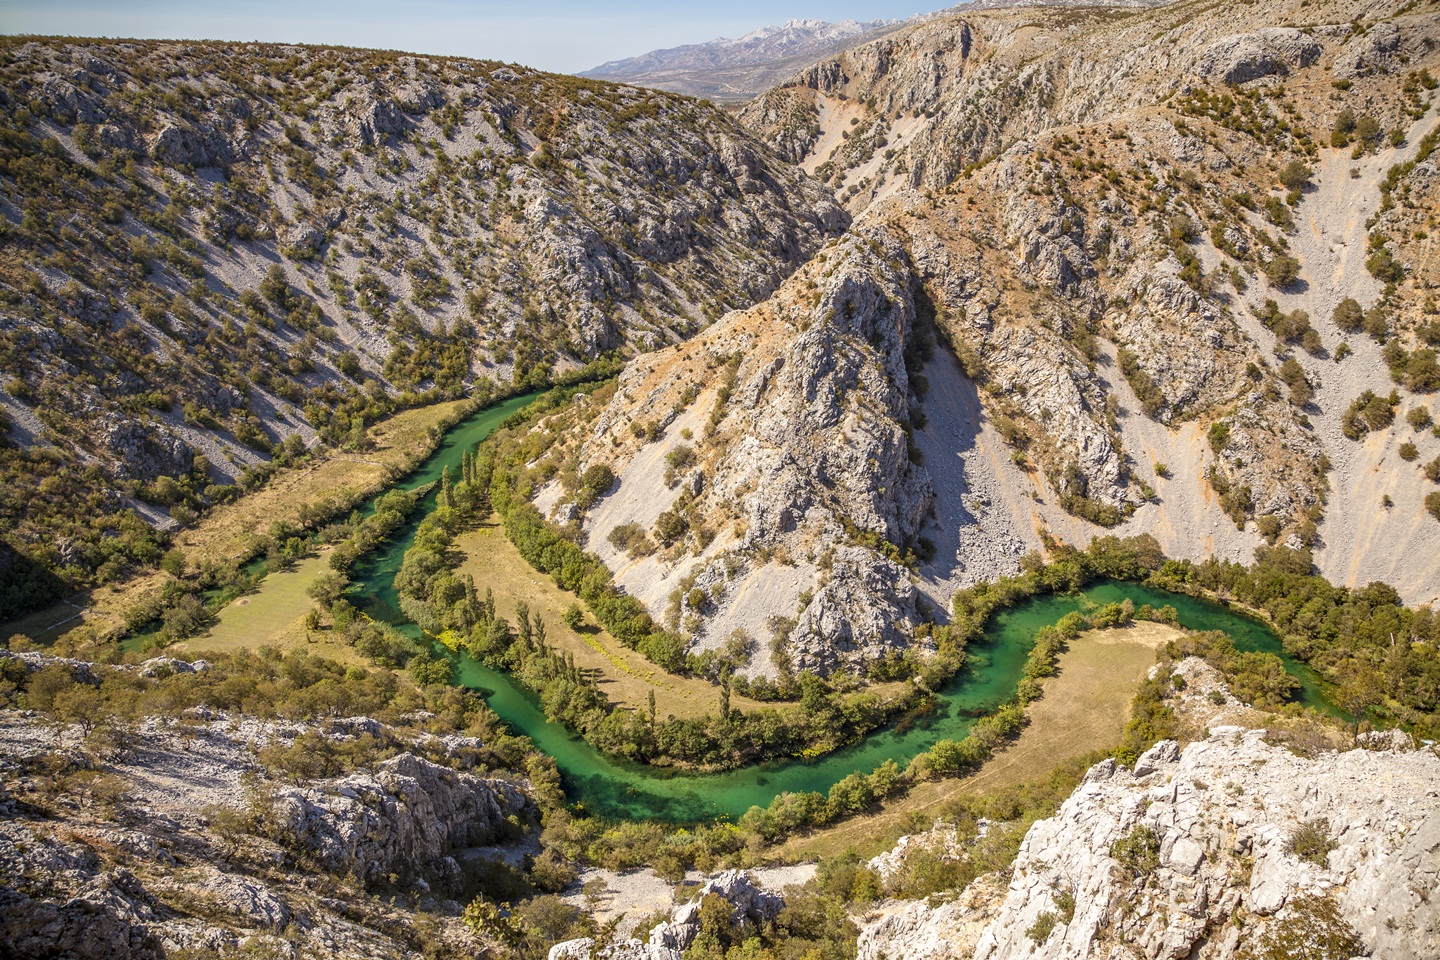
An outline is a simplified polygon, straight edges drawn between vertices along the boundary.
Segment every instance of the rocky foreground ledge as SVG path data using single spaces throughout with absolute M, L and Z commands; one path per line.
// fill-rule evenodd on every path
M 101 762 L 76 728 L 59 729 L 31 711 L 0 711 L 0 957 L 133 958 L 216 955 L 403 956 L 414 952 L 407 932 L 422 909 L 439 917 L 433 939 L 475 956 L 482 946 L 458 920 L 463 873 L 529 828 L 536 810 L 522 783 L 464 770 L 480 742 L 457 736 L 421 738 L 367 772 L 269 786 L 260 775 L 255 750 L 292 747 L 308 732 L 342 745 L 387 732 L 376 720 L 357 716 L 308 725 L 220 715 L 146 719 Z M 364 889 L 391 891 L 392 897 L 356 896 Z
M 891 902 L 861 931 L 858 960 L 1010 960 L 1014 958 L 1243 958 L 1249 956 L 1370 956 L 1405 960 L 1440 957 L 1440 798 L 1440 758 L 1433 748 L 1413 749 L 1405 736 L 1376 735 L 1366 748 L 1306 757 L 1267 742 L 1265 731 L 1223 726 L 1181 750 L 1174 741 L 1159 742 L 1128 770 L 1109 759 L 1095 766 L 1056 816 L 1036 823 L 1026 835 L 1009 877 L 982 878 L 949 903 Z M 1302 942 L 1330 953 L 1284 953 Z M 918 845 L 909 838 L 898 851 Z
M 1034 958 L 1145 958 L 1149 960 L 1253 960 L 1274 957 L 1379 957 L 1412 960 L 1440 957 L 1440 795 L 1440 754 L 1400 733 L 1365 735 L 1357 748 L 1342 753 L 1297 741 L 1271 742 L 1266 730 L 1220 725 L 1183 749 L 1173 740 L 1159 742 L 1128 769 L 1109 759 L 1095 766 L 1055 816 L 1032 825 L 1010 870 L 980 877 L 961 891 L 942 892 L 922 901 L 886 900 L 862 919 L 857 960 L 1030 960 Z M 602 944 L 588 938 L 556 945 L 548 960 L 680 960 L 700 929 L 699 912 L 708 895 L 728 900 L 734 924 L 763 925 L 785 905 L 738 872 L 717 877 L 650 931 Z M 868 865 L 885 879 L 904 869 L 908 855 L 960 857 L 965 850 L 954 826 L 907 838 Z

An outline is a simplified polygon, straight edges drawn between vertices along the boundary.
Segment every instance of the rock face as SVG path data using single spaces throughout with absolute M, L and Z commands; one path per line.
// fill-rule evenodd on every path
M 254 759 L 256 747 L 291 744 L 306 726 L 191 710 L 183 721 L 146 717 L 108 760 L 95 757 L 75 729 L 61 730 L 30 712 L 6 711 L 0 719 L 0 955 L 18 960 L 160 958 L 193 952 L 211 955 L 298 950 L 315 957 L 389 957 L 412 951 L 414 941 L 396 933 L 422 923 L 461 955 L 479 955 L 484 948 L 459 921 L 460 905 L 452 900 L 495 855 L 521 855 L 508 847 L 533 827 L 532 803 L 517 783 L 481 777 L 403 752 L 369 772 L 272 789 Z M 339 743 L 365 736 L 377 744 L 398 743 L 463 768 L 481 744 L 471 738 L 423 736 L 413 742 L 369 717 L 332 720 L 321 729 Z M 57 765 L 112 790 L 112 799 L 102 807 L 86 791 L 63 793 L 51 814 L 38 814 L 31 803 Z M 366 888 L 377 883 L 404 896 L 380 900 Z
M 620 389 L 581 452 L 585 463 L 610 462 L 621 482 L 587 520 L 592 546 L 618 565 L 622 556 L 608 538 L 613 527 L 639 522 L 668 550 L 622 573 L 621 581 L 644 598 L 660 601 L 684 577 L 707 596 L 704 602 L 683 601 L 697 642 L 718 646 L 739 630 L 763 639 L 769 616 L 794 614 L 780 653 L 793 668 L 828 671 L 842 664 L 857 667 L 909 644 L 919 599 L 897 557 L 915 544 L 933 497 L 929 479 L 912 454 L 906 433 L 916 398 L 906 370 L 926 334 L 916 329 L 916 307 L 902 247 L 892 237 L 881 233 L 843 240 L 789 282 L 778 299 L 744 314 L 732 314 L 684 348 L 640 358 L 626 370 Z M 733 602 L 776 567 L 784 555 L 794 571 L 753 614 Z M 651 411 L 669 409 L 661 440 L 647 442 L 631 429 Z M 687 462 L 687 480 L 673 464 Z M 689 516 L 682 530 L 671 518 Z
M 531 803 L 523 792 L 507 781 L 482 778 L 443 767 L 407 752 L 380 764 L 375 774 L 359 774 L 302 789 L 288 788 L 277 793 L 272 807 L 276 825 L 327 869 L 340 874 L 352 873 L 367 884 L 394 875 L 410 878 L 426 873 L 459 873 L 458 865 L 449 856 L 458 849 L 493 843 L 505 834 L 506 818 L 526 814 Z
M 914 956 L 997 960 L 1026 957 L 1228 958 L 1292 929 L 1324 930 L 1339 938 L 1354 934 L 1365 955 L 1406 960 L 1440 953 L 1440 909 L 1428 896 L 1440 868 L 1440 755 L 1396 744 L 1306 758 L 1265 742 L 1265 732 L 1220 726 L 1207 739 L 1180 749 L 1171 740 L 1158 744 L 1127 770 L 1108 761 L 1094 767 L 1055 817 L 1035 823 L 1023 841 L 1006 891 L 988 898 L 975 894 L 940 908 L 910 905 L 867 927 L 860 937 L 862 958 Z M 934 945 L 965 918 L 977 914 L 985 918 L 984 934 L 942 950 Z
M 17 225 L 18 249 L 64 253 L 22 257 L 25 281 L 7 281 L 0 330 L 8 421 L 26 426 L 12 437 L 22 447 L 52 447 L 78 479 L 62 487 L 130 494 L 135 484 L 186 473 L 202 451 L 214 486 L 225 487 L 292 435 L 346 442 L 334 411 L 362 388 L 457 398 L 527 374 L 571 370 L 612 351 L 631 352 L 681 339 L 723 313 L 763 298 L 850 219 L 824 188 L 781 161 L 717 108 L 668 95 L 485 63 L 399 56 L 378 67 L 357 51 L 197 43 L 26 42 L 10 48 L 0 102 L 29 155 L 51 157 L 73 191 L 10 176 L 0 186 L 0 202 L 13 211 L 44 203 L 51 215 Z M 0 523 L 15 548 L 46 557 L 59 537 L 37 494 L 14 499 L 32 506 Z M 303 115 L 276 108 L 264 60 L 293 57 L 290 86 L 313 101 Z M 121 193 L 96 165 L 120 171 Z M 206 506 L 202 493 L 176 519 Z M 77 480 L 93 465 L 104 475 Z
M 652 928 L 647 939 L 630 938 L 610 945 L 599 945 L 590 937 L 560 943 L 551 948 L 548 960 L 680 960 L 700 932 L 700 903 L 708 896 L 720 896 L 732 906 L 734 923 L 758 925 L 773 919 L 785 904 L 781 898 L 755 886 L 743 871 L 729 871 L 706 883 L 691 900 L 673 910 L 670 919 Z
M 1215 42 L 1204 50 L 1196 64 L 1196 72 L 1202 77 L 1219 79 L 1228 84 L 1240 84 L 1274 75 L 1285 76 L 1293 69 L 1310 66 L 1320 58 L 1321 46 L 1299 29 L 1276 27 L 1224 38 Z

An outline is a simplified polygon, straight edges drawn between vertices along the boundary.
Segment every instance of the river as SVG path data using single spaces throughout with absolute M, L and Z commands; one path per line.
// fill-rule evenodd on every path
M 788 760 L 715 774 L 681 774 L 608 758 L 560 725 L 548 721 L 531 696 L 505 676 L 463 655 L 458 658 L 456 678 L 462 686 L 482 692 L 491 708 L 516 731 L 529 737 L 541 751 L 556 759 L 570 797 L 594 814 L 620 818 L 650 818 L 686 823 L 741 815 L 753 805 L 767 805 L 779 792 L 824 791 L 851 772 L 868 772 L 890 758 L 901 766 L 942 739 L 962 740 L 977 717 L 1001 704 L 1014 693 L 1036 633 L 1069 612 L 1129 597 L 1137 605 L 1174 606 L 1184 627 L 1199 630 L 1222 630 L 1232 637 L 1238 650 L 1275 653 L 1302 685 L 1298 700 L 1306 706 L 1333 711 L 1322 695 L 1321 679 L 1308 667 L 1285 654 L 1277 636 L 1264 623 L 1214 603 L 1132 583 L 1104 581 L 1073 595 L 1036 597 L 997 614 L 987 626 L 984 642 L 971 646 L 968 668 L 938 695 L 936 712 L 903 729 L 880 730 L 861 742 L 814 761 Z M 436 493 L 432 490 L 410 521 L 382 546 L 352 567 L 353 592 L 367 613 L 419 638 L 421 632 L 399 612 L 393 581 L 421 519 L 434 506 Z M 462 454 L 490 434 L 504 419 L 534 399 L 534 394 L 514 398 L 476 413 L 453 428 L 435 453 L 400 485 L 409 490 L 438 480 L 447 465 L 458 478 Z

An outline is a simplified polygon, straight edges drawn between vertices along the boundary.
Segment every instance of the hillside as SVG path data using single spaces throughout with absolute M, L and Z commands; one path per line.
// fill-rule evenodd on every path
M 1433 5 L 1377 8 L 1338 3 L 1268 9 L 1225 3 L 1141 9 L 998 10 L 941 17 L 820 62 L 746 108 L 744 119 L 777 150 L 837 188 L 857 222 L 763 304 L 728 316 L 688 343 L 638 359 L 586 440 L 577 465 L 610 464 L 620 484 L 583 518 L 584 532 L 624 585 L 707 649 L 719 649 L 740 631 L 762 646 L 781 633 L 795 666 L 862 665 L 923 640 L 924 621 L 944 621 L 955 589 L 1018 571 L 1027 552 L 1114 534 L 1151 534 L 1169 557 L 1248 562 L 1259 547 L 1283 546 L 1339 586 L 1385 581 L 1410 605 L 1440 597 L 1440 440 L 1431 428 L 1431 394 L 1438 386 L 1433 257 L 1436 37 Z M 768 674 L 770 657 L 756 656 L 747 669 Z M 539 500 L 547 509 L 565 498 L 552 489 Z
M 11 40 L 0 43 L 0 106 L 6 115 L 0 154 L 0 297 L 0 439 L 2 618 L 77 584 L 113 580 L 156 560 L 165 542 L 153 529 L 188 523 L 209 505 L 263 482 L 269 462 L 302 460 L 317 444 L 363 454 L 369 425 L 393 410 L 466 394 L 481 399 L 588 363 L 683 339 L 725 311 L 762 298 L 848 220 L 826 193 L 713 108 L 676 97 L 483 62 L 337 49 L 197 43 Z

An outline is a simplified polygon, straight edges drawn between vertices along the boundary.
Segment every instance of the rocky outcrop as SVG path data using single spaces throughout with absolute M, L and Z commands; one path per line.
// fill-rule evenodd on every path
M 1205 48 L 1195 66 L 1196 73 L 1202 77 L 1218 79 L 1228 84 L 1240 84 L 1270 76 L 1286 76 L 1293 69 L 1310 66 L 1318 60 L 1322 49 L 1318 43 L 1300 29 L 1273 27 L 1249 33 L 1222 38 Z
M 1233 958 L 1243 946 L 1259 946 L 1294 929 L 1323 930 L 1338 943 L 1353 936 L 1356 952 L 1405 960 L 1433 956 L 1440 950 L 1440 908 L 1425 895 L 1440 871 L 1440 755 L 1386 738 L 1373 748 L 1305 757 L 1266 742 L 1265 731 L 1217 726 L 1206 739 L 1182 748 L 1170 740 L 1156 745 L 1127 770 L 1108 760 L 1094 767 L 1055 817 L 1036 823 L 1025 836 L 1005 892 L 973 893 L 942 907 L 908 905 L 869 925 L 861 934 L 860 957 L 1002 958 L 1125 956 L 1152 958 Z M 956 936 L 945 949 L 936 945 L 976 916 L 985 919 L 981 936 Z
M 929 477 L 912 456 L 907 431 L 915 397 L 906 364 L 921 347 L 912 284 L 903 247 L 891 236 L 879 233 L 844 240 L 796 277 L 772 303 L 743 314 L 731 314 L 689 346 L 644 357 L 632 364 L 581 453 L 586 465 L 607 461 L 619 476 L 619 487 L 587 518 L 593 546 L 618 566 L 623 558 L 607 539 L 612 527 L 639 522 L 669 551 L 621 572 L 621 581 L 644 598 L 658 600 L 682 577 L 707 596 L 705 604 L 686 604 L 696 642 L 705 647 L 720 645 L 738 629 L 763 639 L 771 617 L 795 615 L 781 654 L 794 669 L 860 668 L 886 652 L 908 647 L 920 600 L 898 558 L 915 543 L 933 497 Z M 797 563 L 792 589 L 779 590 L 744 613 L 732 615 L 750 577 L 767 578 L 766 570 L 781 553 Z M 677 435 L 650 443 L 636 436 L 632 425 L 688 394 L 696 411 L 668 418 Z M 694 462 L 683 479 L 661 459 L 677 451 Z M 694 517 L 683 532 L 659 515 L 666 506 Z M 714 385 L 717 366 L 733 379 L 723 400 Z M 750 669 L 766 672 L 770 665 L 756 661 Z
M 133 420 L 112 421 L 104 430 L 103 441 L 107 449 L 115 459 L 115 469 L 118 474 L 149 482 L 162 475 L 171 476 L 188 473 L 194 465 L 194 451 L 186 442 L 161 429 L 150 428 Z
M 561 942 L 550 949 L 549 960 L 680 960 L 700 932 L 700 913 L 702 901 L 709 897 L 720 897 L 732 907 L 732 922 L 737 926 L 746 923 L 757 926 L 774 919 L 784 905 L 783 899 L 755 886 L 748 875 L 741 871 L 729 871 L 707 882 L 692 899 L 672 911 L 670 919 L 650 929 L 647 941 L 632 937 L 617 943 L 598 945 L 593 937 Z
M 532 828 L 532 803 L 515 783 L 462 772 L 482 744 L 470 737 L 415 735 L 364 717 L 339 718 L 320 727 L 223 715 L 198 707 L 181 720 L 147 717 L 115 739 L 113 748 L 98 755 L 80 736 L 28 712 L 6 711 L 0 724 L 0 955 L 25 960 L 57 958 L 159 958 L 192 952 L 217 955 L 297 949 L 316 957 L 400 956 L 414 946 L 400 931 L 422 924 L 467 956 L 483 949 L 459 920 L 461 904 L 443 898 L 464 895 L 495 857 L 520 856 L 510 845 Z M 290 746 L 301 733 L 321 729 L 335 742 L 397 743 L 455 765 L 448 768 L 406 751 L 364 773 L 274 788 L 254 759 L 257 748 Z M 37 815 L 34 799 L 46 796 L 56 770 L 81 786 L 48 795 L 59 801 L 49 814 Z M 381 901 L 365 888 L 376 881 L 406 896 Z M 109 787 L 105 805 L 95 803 L 98 786 Z
M 276 794 L 272 810 L 276 827 L 327 869 L 340 874 L 353 874 L 367 884 L 395 875 L 409 879 L 420 876 L 459 877 L 459 866 L 450 855 L 461 848 L 491 844 L 505 835 L 507 817 L 529 815 L 531 802 L 520 789 L 508 781 L 482 778 L 438 765 L 407 752 L 382 763 L 373 774 L 360 774 L 303 788 L 288 788 Z
M 862 929 L 857 940 L 857 960 L 949 960 L 961 957 L 968 958 L 994 918 L 997 906 L 1004 892 L 1004 881 L 997 876 L 987 875 L 971 884 L 954 899 L 933 907 L 922 901 L 890 901 L 878 909 L 879 916 L 869 921 Z

